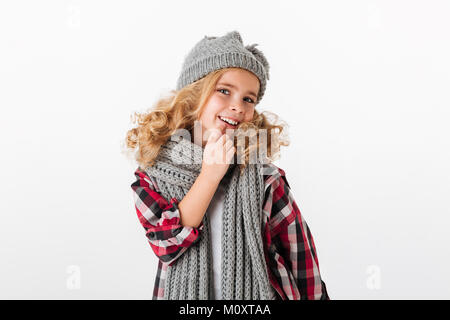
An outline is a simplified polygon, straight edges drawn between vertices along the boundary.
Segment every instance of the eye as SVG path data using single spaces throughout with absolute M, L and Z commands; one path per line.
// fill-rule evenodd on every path
M 251 100 L 246 102 L 253 103 L 254 103 L 253 99 L 249 98 L 247 99 Z
M 251 103 L 255 103 L 254 100 L 248 97 L 244 98 L 249 100 L 246 100 L 246 102 Z M 226 91 L 229 92 L 229 91 L 228 89 L 220 88 L 222 89 L 218 89 L 217 91 L 223 93 L 222 91 Z

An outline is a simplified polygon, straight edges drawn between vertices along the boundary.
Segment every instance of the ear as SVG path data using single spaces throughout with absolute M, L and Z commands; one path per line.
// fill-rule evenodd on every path
M 237 31 L 230 31 L 232 32 L 228 32 L 224 37 L 228 38 L 232 38 L 237 39 L 242 45 L 243 43 L 243 41 L 241 36 L 239 32 Z

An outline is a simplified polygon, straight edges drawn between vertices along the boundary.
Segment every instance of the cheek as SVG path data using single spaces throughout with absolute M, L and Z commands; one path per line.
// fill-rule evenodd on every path
M 253 110 L 246 113 L 246 121 L 249 122 L 253 119 L 254 113 L 254 108 Z
M 204 125 L 209 126 L 214 125 L 220 110 L 220 108 L 217 108 L 217 104 L 214 104 L 213 101 L 209 101 L 211 102 L 206 106 L 204 111 L 200 119 L 203 123 Z

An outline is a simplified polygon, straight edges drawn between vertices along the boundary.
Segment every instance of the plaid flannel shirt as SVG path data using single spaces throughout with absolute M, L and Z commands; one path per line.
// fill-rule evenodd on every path
M 284 171 L 273 164 L 268 164 L 264 172 L 265 190 L 265 196 L 263 208 L 264 216 L 264 250 L 268 271 L 270 283 L 278 294 L 277 300 L 329 300 L 326 286 L 321 277 L 320 273 L 317 253 L 311 232 L 294 200 Z M 203 228 L 203 221 L 197 228 L 180 225 L 180 213 L 177 205 L 181 199 L 174 198 L 168 199 L 163 198 L 154 179 L 139 168 L 135 171 L 136 180 L 131 186 L 133 193 L 137 215 L 144 229 L 147 240 L 159 260 L 153 293 L 153 300 L 162 300 L 164 295 L 164 283 L 166 276 L 167 267 L 171 265 L 193 244 L 199 239 L 199 235 Z

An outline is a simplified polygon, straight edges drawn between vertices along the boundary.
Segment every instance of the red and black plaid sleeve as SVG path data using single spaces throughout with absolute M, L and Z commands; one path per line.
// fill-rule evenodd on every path
M 312 234 L 297 205 L 294 199 L 283 170 L 278 168 L 279 174 L 271 184 L 271 192 L 267 191 L 268 196 L 265 205 L 271 207 L 269 223 L 270 236 L 269 253 L 269 258 L 271 271 L 277 279 L 279 284 L 279 290 L 285 295 L 282 299 L 297 300 L 329 300 L 326 286 L 321 277 L 319 267 L 318 258 Z
M 135 202 L 135 206 L 138 218 L 145 230 L 145 233 L 151 247 L 159 259 L 163 262 L 171 265 L 194 243 L 199 239 L 199 235 L 203 227 L 203 221 L 198 228 L 180 225 L 180 214 L 178 206 L 179 200 L 175 198 L 171 198 L 168 202 L 160 193 L 156 182 L 147 175 L 146 172 L 138 168 L 135 172 L 136 180 L 131 186 Z

